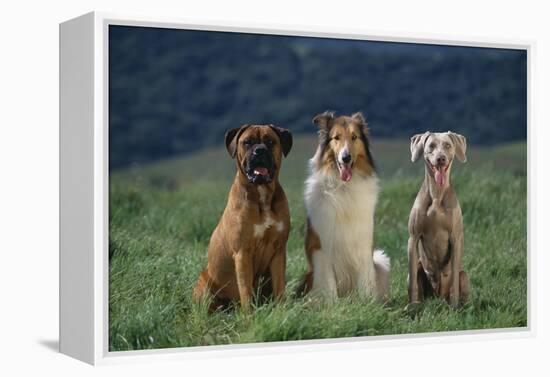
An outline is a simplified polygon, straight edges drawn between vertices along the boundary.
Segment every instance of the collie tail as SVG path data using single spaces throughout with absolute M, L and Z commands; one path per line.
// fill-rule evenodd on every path
M 373 260 L 375 269 L 376 279 L 376 293 L 377 299 L 383 302 L 387 300 L 389 296 L 389 285 L 390 263 L 390 258 L 385 254 L 383 250 L 375 250 L 373 256 Z

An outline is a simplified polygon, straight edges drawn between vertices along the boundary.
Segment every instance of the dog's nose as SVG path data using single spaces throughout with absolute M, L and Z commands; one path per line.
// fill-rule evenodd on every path
M 262 154 L 267 152 L 267 148 L 264 144 L 261 144 L 257 145 L 253 152 L 254 157 L 255 156 L 258 156 Z
M 440 164 L 445 164 L 446 162 L 446 156 L 442 155 L 437 157 L 437 163 Z
M 345 163 L 349 163 L 351 160 L 351 155 L 348 153 L 344 153 L 342 156 L 342 161 Z

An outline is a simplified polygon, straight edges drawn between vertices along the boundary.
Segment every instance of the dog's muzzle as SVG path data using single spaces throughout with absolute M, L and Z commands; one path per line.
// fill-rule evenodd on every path
M 445 185 L 447 178 L 447 171 L 450 165 L 450 162 L 445 155 L 438 155 L 433 163 L 428 158 L 427 162 L 433 174 L 435 181 L 437 185 L 442 187 Z
M 353 172 L 353 164 L 352 157 L 349 151 L 346 146 L 346 148 L 342 150 L 336 159 L 337 166 L 339 171 L 340 179 L 345 182 L 349 182 L 351 180 Z
M 266 184 L 271 182 L 274 178 L 275 168 L 274 160 L 272 154 L 264 144 L 258 144 L 253 147 L 244 170 L 249 182 L 255 184 Z

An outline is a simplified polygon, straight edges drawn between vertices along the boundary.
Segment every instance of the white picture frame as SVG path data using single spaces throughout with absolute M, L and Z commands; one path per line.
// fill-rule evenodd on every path
M 192 24 L 182 20 L 137 17 L 115 14 L 92 12 L 60 24 L 60 270 L 60 352 L 91 364 L 104 364 L 152 359 L 173 359 L 294 352 L 296 346 L 303 350 L 344 349 L 355 347 L 376 347 L 389 344 L 468 341 L 489 338 L 532 337 L 535 333 L 532 286 L 534 280 L 533 255 L 528 243 L 528 326 L 524 328 L 468 331 L 411 335 L 400 335 L 235 345 L 115 352 L 108 351 L 108 111 L 108 25 L 125 25 L 168 28 L 337 38 L 466 46 L 521 49 L 527 51 L 528 81 L 528 144 L 532 144 L 531 110 L 531 75 L 534 46 L 533 41 L 498 40 L 478 38 L 465 40 L 429 35 L 408 35 L 397 33 L 366 33 L 362 30 L 322 30 L 310 27 L 298 30 L 278 25 L 239 25 L 229 22 L 222 24 Z M 528 220 L 531 215 L 530 195 L 528 201 Z M 528 179 L 533 174 L 529 159 Z

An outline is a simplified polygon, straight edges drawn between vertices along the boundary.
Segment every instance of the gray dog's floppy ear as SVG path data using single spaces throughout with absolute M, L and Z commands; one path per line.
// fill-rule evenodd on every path
M 270 125 L 270 129 L 271 128 L 276 132 L 279 137 L 281 143 L 283 154 L 286 157 L 292 148 L 293 140 L 291 132 L 287 129 L 279 127 L 272 125 Z
M 451 139 L 455 147 L 455 152 L 458 159 L 463 163 L 467 161 L 466 152 L 467 145 L 466 138 L 463 136 L 450 131 L 446 132 Z
M 225 134 L 225 142 L 227 150 L 230 156 L 233 158 L 235 157 L 237 149 L 237 145 L 240 134 L 251 125 L 247 124 L 243 125 L 243 126 L 235 128 L 228 130 Z
M 427 138 L 430 134 L 430 132 L 426 132 L 422 134 L 417 134 L 412 137 L 411 140 L 410 146 L 411 154 L 411 161 L 414 162 L 418 159 L 423 152 L 424 148 L 424 145 Z

